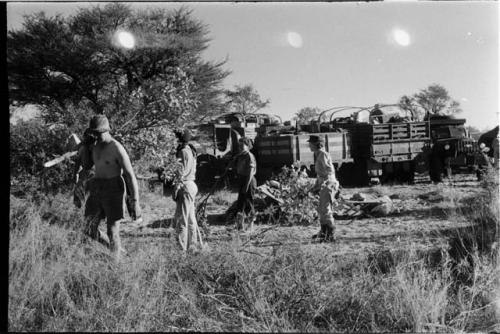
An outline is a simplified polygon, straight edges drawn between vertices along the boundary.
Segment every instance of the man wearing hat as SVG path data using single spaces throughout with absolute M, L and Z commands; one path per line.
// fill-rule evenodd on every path
M 332 163 L 330 155 L 324 149 L 324 141 L 323 136 L 311 135 L 308 141 L 310 149 L 314 154 L 315 170 L 317 176 L 316 181 L 310 192 L 319 193 L 319 203 L 317 209 L 321 227 L 319 233 L 313 236 L 314 239 L 318 239 L 321 241 L 334 241 L 334 232 L 335 230 L 333 214 L 333 204 L 335 200 L 335 195 L 339 187 L 339 182 L 336 180 L 334 167 Z
M 246 221 L 249 225 L 249 230 L 252 230 L 255 217 L 254 198 L 257 185 L 255 177 L 257 166 L 255 156 L 250 151 L 253 145 L 251 139 L 243 137 L 238 140 L 239 148 L 239 152 L 232 164 L 236 165 L 236 170 L 239 181 L 239 189 L 237 203 L 237 207 L 236 226 L 238 229 L 243 228 L 243 223 Z
M 195 182 L 196 170 L 196 149 L 189 142 L 191 139 L 191 132 L 187 129 L 175 131 L 179 143 L 176 154 L 177 160 L 181 164 L 180 179 L 174 191 L 174 200 L 176 201 L 175 224 L 179 244 L 184 251 L 188 250 L 193 246 L 204 246 L 196 219 L 195 206 L 195 198 L 198 191 L 198 188 Z
M 109 247 L 115 255 L 118 261 L 122 250 L 119 233 L 119 224 L 124 218 L 124 204 L 126 189 L 124 177 L 128 180 L 131 188 L 131 196 L 130 201 L 132 202 L 131 215 L 134 220 L 140 217 L 139 194 L 137 181 L 128 155 L 123 146 L 111 136 L 109 122 L 105 115 L 96 115 L 90 121 L 89 130 L 96 136 L 96 143 L 93 147 L 92 152 L 92 159 L 95 166 L 95 176 L 88 182 L 89 193 L 89 197 L 86 202 L 85 209 L 85 216 L 89 223 L 87 231 L 89 235 L 97 240 L 99 235 L 98 226 L 101 219 L 106 218 L 107 228 L 107 233 L 109 240 Z

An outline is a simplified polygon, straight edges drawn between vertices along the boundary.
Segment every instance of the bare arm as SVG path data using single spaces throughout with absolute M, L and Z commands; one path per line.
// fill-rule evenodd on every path
M 134 172 L 128 155 L 124 148 L 120 143 L 116 142 L 117 152 L 118 150 L 118 155 L 117 159 L 119 164 L 123 171 L 125 177 L 130 180 L 130 186 L 132 187 L 131 191 L 132 199 L 138 202 L 139 198 L 138 183 Z
M 186 176 L 187 176 L 188 172 L 187 166 L 188 168 L 188 162 L 189 156 L 184 149 L 180 152 L 180 158 L 179 156 L 178 160 L 182 165 L 182 169 L 181 176 L 183 180 Z
M 249 168 L 246 180 L 246 191 L 248 191 L 253 177 L 254 177 L 256 169 L 256 164 L 255 160 L 248 156 L 248 168 Z
M 82 149 L 81 146 L 78 150 L 78 154 L 76 156 L 75 163 L 73 171 L 73 179 L 75 184 L 78 183 L 79 179 L 79 173 L 83 167 L 82 168 L 81 151 Z

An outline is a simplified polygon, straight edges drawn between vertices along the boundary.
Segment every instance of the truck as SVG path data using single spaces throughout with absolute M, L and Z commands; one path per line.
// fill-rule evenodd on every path
M 412 183 L 416 174 L 428 171 L 432 181 L 440 182 L 442 174 L 452 173 L 444 167 L 450 165 L 453 170 L 464 167 L 477 171 L 479 149 L 476 141 L 470 137 L 464 127 L 465 120 L 448 117 L 429 117 L 421 121 L 415 121 L 412 116 L 401 116 L 403 112 L 398 105 L 378 104 L 368 107 L 337 107 L 326 110 L 314 120 L 307 124 L 296 124 L 292 126 L 290 122 L 282 123 L 278 116 L 263 114 L 252 114 L 246 115 L 235 113 L 222 115 L 208 124 L 197 127 L 200 133 L 205 133 L 205 139 L 198 135 L 198 142 L 204 146 L 198 159 L 200 176 L 207 181 L 212 174 L 219 174 L 226 164 L 237 152 L 237 139 L 243 135 L 254 140 L 253 152 L 257 161 L 257 178 L 259 183 L 280 172 L 282 167 L 296 165 L 307 170 L 309 175 L 314 176 L 314 159 L 307 142 L 310 135 L 324 136 L 325 149 L 331 156 L 338 178 L 342 185 L 364 185 L 384 183 L 390 180 Z M 349 112 L 349 116 L 335 117 L 339 112 Z M 326 112 L 331 112 L 328 119 Z
M 463 171 L 475 173 L 480 180 L 481 176 L 481 168 L 485 163 L 484 159 L 482 158 L 478 142 L 471 137 L 464 125 L 467 121 L 464 119 L 456 119 L 450 116 L 444 115 L 431 115 L 426 118 L 429 122 L 431 131 L 431 143 L 432 147 L 429 158 L 429 175 L 431 180 L 435 182 L 441 182 L 443 175 L 449 179 L 453 173 L 458 173 Z
M 339 166 L 338 173 L 339 179 L 345 183 L 360 185 L 375 184 L 386 182 L 390 180 L 397 180 L 401 182 L 413 182 L 415 172 L 425 170 L 425 154 L 429 151 L 430 129 L 428 122 L 411 121 L 407 116 L 402 117 L 398 105 L 380 104 L 370 107 L 338 107 L 327 111 L 332 111 L 329 121 L 320 123 L 320 131 L 348 131 L 351 137 L 351 154 L 353 161 Z M 333 118 L 338 112 L 351 111 L 350 116 Z M 318 117 L 318 121 L 325 115 L 323 113 Z
M 202 184 L 206 183 L 207 185 L 213 182 L 214 177 L 223 173 L 228 163 L 238 152 L 238 140 L 242 137 L 247 137 L 253 140 L 258 136 L 265 136 L 274 133 L 279 130 L 282 133 L 290 132 L 291 127 L 289 123 L 284 124 L 279 116 L 267 114 L 246 114 L 234 112 L 220 115 L 201 125 L 195 125 L 190 127 L 194 135 L 194 145 L 198 151 L 197 163 L 197 180 Z M 255 147 L 252 152 L 255 154 Z

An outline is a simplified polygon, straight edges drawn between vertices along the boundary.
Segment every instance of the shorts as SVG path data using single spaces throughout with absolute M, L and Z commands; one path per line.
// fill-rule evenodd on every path
M 85 204 L 85 217 L 95 217 L 101 219 L 106 218 L 108 223 L 112 223 L 124 219 L 125 184 L 122 176 L 108 179 L 102 179 L 92 178 L 87 183 L 89 194 L 89 196 Z

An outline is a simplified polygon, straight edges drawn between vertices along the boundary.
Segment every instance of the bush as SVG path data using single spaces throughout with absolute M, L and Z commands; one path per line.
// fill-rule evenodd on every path
M 46 161 L 51 160 L 54 156 L 63 154 L 67 152 L 66 140 L 71 134 L 70 130 L 65 127 L 48 127 L 38 119 L 32 119 L 27 121 L 19 121 L 16 125 L 11 125 L 10 134 L 10 162 L 11 186 L 18 196 L 24 196 L 27 194 L 32 194 L 38 191 L 51 192 L 53 193 L 69 189 L 72 182 L 71 178 L 72 174 L 73 166 L 71 162 L 63 162 L 49 168 L 44 168 L 43 165 Z
M 273 179 L 279 183 L 278 197 L 284 202 L 279 205 L 267 203 L 256 203 L 262 207 L 262 212 L 257 216 L 257 221 L 262 223 L 286 225 L 290 226 L 297 225 L 309 225 L 317 223 L 317 210 L 318 200 L 317 196 L 307 193 L 312 186 L 313 179 L 309 179 L 300 175 L 300 173 L 294 168 L 283 167 L 281 172 Z

